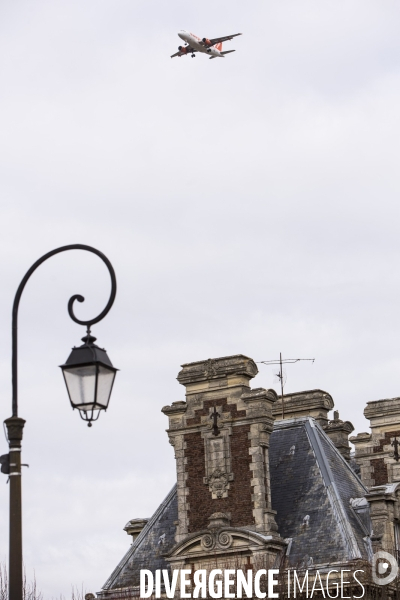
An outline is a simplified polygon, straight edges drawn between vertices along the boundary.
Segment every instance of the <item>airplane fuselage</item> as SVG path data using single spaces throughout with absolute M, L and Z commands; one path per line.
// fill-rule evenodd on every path
M 178 34 L 181 39 L 189 45 L 189 47 L 193 48 L 199 52 L 201 52 L 213 57 L 220 57 L 224 58 L 224 56 L 218 48 L 209 45 L 196 35 L 186 31 L 182 30 Z M 184 47 L 181 48 L 184 49 Z

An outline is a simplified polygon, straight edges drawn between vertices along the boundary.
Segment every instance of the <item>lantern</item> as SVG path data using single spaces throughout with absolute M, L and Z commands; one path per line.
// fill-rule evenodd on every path
M 94 344 L 96 338 L 89 333 L 82 340 L 84 344 L 78 347 L 74 347 L 67 361 L 61 367 L 72 407 L 79 410 L 81 418 L 88 422 L 88 426 L 92 427 L 92 421 L 97 420 L 101 410 L 107 410 L 117 370 L 112 364 L 105 350 Z

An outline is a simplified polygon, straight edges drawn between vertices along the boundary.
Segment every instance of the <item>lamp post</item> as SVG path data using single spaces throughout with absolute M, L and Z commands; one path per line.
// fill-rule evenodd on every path
M 25 420 L 18 416 L 18 313 L 20 298 L 27 282 L 35 270 L 50 257 L 69 250 L 82 250 L 91 252 L 100 257 L 107 266 L 111 279 L 111 293 L 105 309 L 94 319 L 83 321 L 75 316 L 73 306 L 75 301 L 83 302 L 85 298 L 80 295 L 73 295 L 68 302 L 68 313 L 73 321 L 87 327 L 87 334 L 83 339 L 84 345 L 73 349 L 66 363 L 61 366 L 72 407 L 78 409 L 82 418 L 91 426 L 93 420 L 97 419 L 101 410 L 107 409 L 117 369 L 113 367 L 105 351 L 94 344 L 96 339 L 91 335 L 90 327 L 104 318 L 112 307 L 116 294 L 116 279 L 114 270 L 108 258 L 100 251 L 90 246 L 78 244 L 59 247 L 44 255 L 32 265 L 20 283 L 14 299 L 12 315 L 12 416 L 5 420 L 8 434 L 9 454 L 0 457 L 1 470 L 9 475 L 10 487 L 10 534 L 9 557 L 9 600 L 23 600 L 22 522 L 21 483 L 21 445 Z

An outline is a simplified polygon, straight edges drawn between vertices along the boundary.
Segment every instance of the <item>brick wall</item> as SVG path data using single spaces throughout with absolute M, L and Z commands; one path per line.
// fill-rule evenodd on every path
M 384 432 L 384 438 L 379 439 L 379 445 L 374 446 L 373 448 L 373 452 L 375 453 L 382 452 L 384 446 L 391 445 L 391 438 L 395 437 L 399 437 L 400 439 L 400 430 L 394 430 L 396 431 Z
M 383 458 L 376 458 L 378 459 L 373 459 L 369 462 L 373 468 L 372 478 L 374 479 L 374 485 L 382 485 L 388 483 L 388 475 L 387 466 L 385 463 Z
M 251 497 L 252 491 L 251 482 L 252 474 L 250 470 L 251 457 L 249 453 L 250 443 L 249 437 L 250 425 L 233 426 L 232 434 L 230 439 L 231 449 L 231 466 L 234 476 L 234 480 L 230 482 L 230 487 L 227 498 L 213 499 L 207 485 L 202 482 L 205 475 L 205 457 L 204 442 L 200 432 L 186 434 L 184 438 L 186 445 L 185 453 L 187 478 L 186 485 L 189 491 L 187 498 L 190 506 L 188 511 L 189 525 L 189 534 L 207 528 L 209 516 L 216 512 L 231 512 L 231 526 L 238 527 L 254 524 L 254 518 L 252 512 L 252 501 Z
M 187 419 L 187 425 L 189 426 L 199 424 L 201 423 L 201 417 L 211 414 L 209 409 L 215 406 L 222 406 L 222 413 L 230 413 L 232 418 L 238 418 L 247 416 L 245 410 L 238 411 L 236 404 L 227 404 L 227 398 L 223 398 L 216 400 L 208 400 L 204 401 L 203 408 L 194 411 L 195 417 Z

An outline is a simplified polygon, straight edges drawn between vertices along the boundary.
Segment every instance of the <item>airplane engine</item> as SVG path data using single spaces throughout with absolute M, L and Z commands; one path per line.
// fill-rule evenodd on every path
M 179 46 L 178 49 L 180 52 L 187 53 L 187 48 L 182 46 Z
M 202 39 L 202 40 L 205 45 L 210 46 L 212 45 L 211 41 L 209 39 L 205 38 Z

